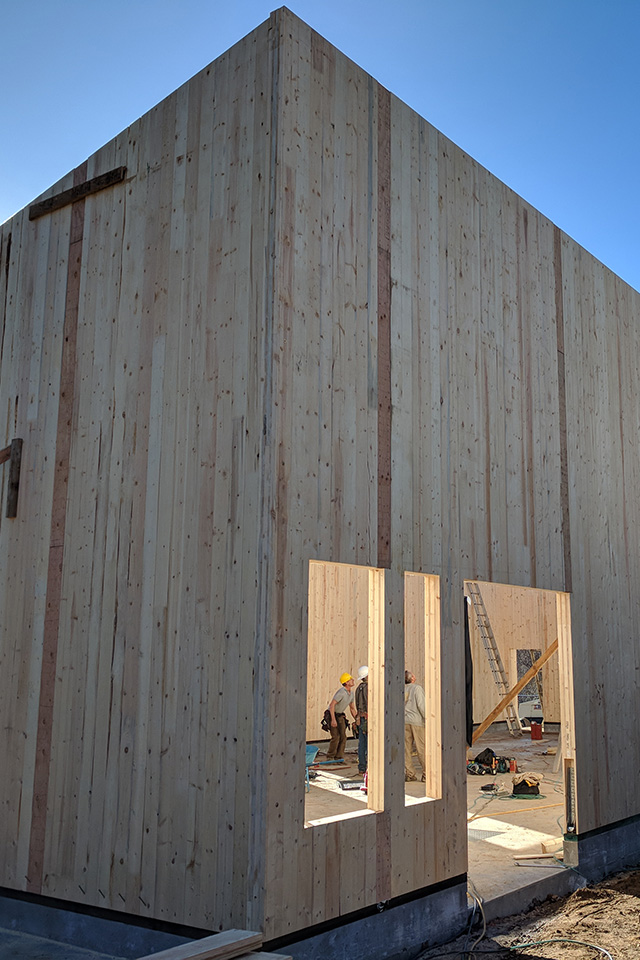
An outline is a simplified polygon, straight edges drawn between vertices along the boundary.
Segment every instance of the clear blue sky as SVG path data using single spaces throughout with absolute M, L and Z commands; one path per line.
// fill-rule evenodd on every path
M 640 0 L 394 0 L 289 0 L 292 10 L 622 277 L 640 291 Z M 17 211 L 267 17 L 277 4 L 259 0 L 115 0 L 0 0 L 0 222 Z

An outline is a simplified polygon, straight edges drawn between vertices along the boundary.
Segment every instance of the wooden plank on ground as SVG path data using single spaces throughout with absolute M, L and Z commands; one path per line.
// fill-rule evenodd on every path
M 549 853 L 542 853 L 538 854 L 526 854 L 514 855 L 513 858 L 515 860 L 534 860 L 551 859 L 555 859 L 555 854 Z
M 139 960 L 232 960 L 237 957 L 241 957 L 255 949 L 259 949 L 263 941 L 263 934 L 255 932 L 233 929 L 198 940 L 183 944 L 152 954 L 147 955 Z
M 548 841 L 541 842 L 541 849 L 543 853 L 556 855 L 560 852 L 562 852 L 564 841 L 564 836 L 560 836 Z

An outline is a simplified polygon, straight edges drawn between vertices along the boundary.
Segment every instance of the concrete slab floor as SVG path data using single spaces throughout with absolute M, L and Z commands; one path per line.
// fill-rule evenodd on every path
M 558 727 L 546 724 L 541 740 L 532 740 L 528 730 L 520 737 L 511 737 L 504 724 L 495 723 L 467 752 L 470 760 L 489 746 L 498 757 L 515 757 L 520 772 L 533 772 L 542 777 L 539 797 L 528 799 L 512 798 L 512 773 L 499 774 L 494 777 L 467 775 L 469 889 L 485 903 L 496 901 L 495 909 L 501 914 L 513 902 L 516 912 L 527 898 L 525 894 L 519 898 L 514 893 L 528 888 L 563 892 L 577 879 L 566 879 L 567 868 L 549 857 L 534 860 L 517 858 L 542 854 L 541 844 L 562 837 L 564 830 L 564 790 L 562 766 L 555 773 Z M 310 826 L 319 821 L 362 814 L 367 808 L 367 796 L 359 790 L 343 790 L 339 784 L 361 782 L 357 767 L 357 740 L 348 740 L 344 764 L 321 764 L 311 770 L 315 776 L 306 795 L 305 822 Z M 424 797 L 424 785 L 418 781 L 405 784 L 406 803 L 410 803 Z M 488 793 L 480 788 L 495 782 L 496 793 Z M 325 760 L 324 753 L 318 753 L 318 760 Z
M 558 729 L 546 726 L 541 740 L 532 740 L 528 731 L 518 738 L 512 737 L 501 724 L 494 724 L 467 753 L 471 760 L 488 746 L 500 757 L 515 757 L 519 772 L 535 773 L 542 777 L 539 786 L 540 796 L 528 799 L 512 797 L 512 773 L 498 774 L 494 777 L 468 775 L 467 782 L 469 889 L 486 903 L 507 898 L 516 891 L 534 885 L 549 888 L 549 892 L 565 892 L 567 868 L 558 860 L 542 856 L 542 843 L 548 844 L 556 840 L 560 852 L 565 827 L 564 789 L 562 765 L 555 771 L 558 742 Z M 494 782 L 497 793 L 488 794 L 480 788 Z M 516 911 L 524 908 L 522 899 L 511 897 Z M 575 878 L 571 878 L 569 885 L 575 887 Z M 506 904 L 498 911 L 503 916 Z

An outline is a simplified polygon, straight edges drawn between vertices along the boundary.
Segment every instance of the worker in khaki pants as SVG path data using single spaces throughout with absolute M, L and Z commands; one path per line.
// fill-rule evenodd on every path
M 412 756 L 414 743 L 423 772 L 421 780 L 426 781 L 426 758 L 425 735 L 426 709 L 425 693 L 423 687 L 417 684 L 415 676 L 408 669 L 405 673 L 405 781 L 413 781 L 417 780 L 414 770 Z
M 354 702 L 354 692 L 355 680 L 349 673 L 345 672 L 340 677 L 341 686 L 334 696 L 329 704 L 328 709 L 330 716 L 330 728 L 331 738 L 327 754 L 327 760 L 343 760 L 347 736 L 347 727 L 346 710 L 347 706 L 355 720 L 357 713 Z

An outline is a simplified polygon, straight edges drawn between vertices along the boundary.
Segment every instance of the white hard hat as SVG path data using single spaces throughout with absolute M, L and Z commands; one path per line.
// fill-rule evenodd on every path
M 368 666 L 364 665 L 363 665 L 359 667 L 358 672 L 358 679 L 361 680 L 368 676 Z

